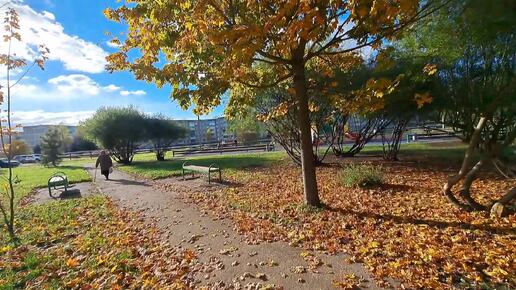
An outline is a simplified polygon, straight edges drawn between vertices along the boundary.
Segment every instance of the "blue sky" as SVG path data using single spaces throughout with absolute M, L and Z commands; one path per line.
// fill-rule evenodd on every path
M 37 44 L 44 43 L 50 50 L 50 60 L 46 65 L 45 71 L 33 70 L 29 76 L 13 89 L 13 117 L 22 125 L 43 124 L 74 124 L 90 115 L 101 106 L 115 106 L 134 105 L 147 113 L 162 113 L 176 119 L 193 119 L 197 117 L 190 110 L 184 111 L 170 98 L 170 88 L 157 89 L 154 85 L 135 80 L 129 72 L 108 73 L 104 70 L 105 56 L 117 49 L 108 43 L 110 38 L 105 32 L 110 32 L 117 35 L 126 30 L 124 26 L 107 20 L 103 15 L 103 10 L 108 7 L 116 7 L 120 4 L 113 0 L 26 0 L 22 1 L 10 1 L 20 15 L 20 21 L 23 43 L 18 43 L 14 46 L 17 54 L 30 60 L 32 51 Z M 224 103 L 209 115 L 201 118 L 223 116 Z M 0 73 L 0 81 L 5 82 L 5 73 Z M 1 4 L 6 0 L 0 0 Z

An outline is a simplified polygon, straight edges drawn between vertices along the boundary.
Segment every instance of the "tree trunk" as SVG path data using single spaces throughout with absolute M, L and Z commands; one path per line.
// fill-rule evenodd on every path
M 320 202 L 317 186 L 314 158 L 311 135 L 311 126 L 309 118 L 308 98 L 307 93 L 305 70 L 304 63 L 300 61 L 293 65 L 294 79 L 294 87 L 298 104 L 298 129 L 300 130 L 301 152 L 301 158 L 304 193 L 304 199 L 306 205 L 319 206 Z
M 490 210 L 491 214 L 499 217 L 503 217 L 508 215 L 512 212 L 514 212 L 514 205 L 513 208 L 509 208 L 509 204 L 515 200 L 516 198 L 516 187 L 514 187 L 510 190 L 502 197 L 495 203 L 493 205 Z
M 411 118 L 403 118 L 396 121 L 392 129 L 389 140 L 385 135 L 386 134 L 382 131 L 380 134 L 382 138 L 383 159 L 390 161 L 398 161 L 398 155 L 400 148 L 401 143 L 401 139 L 406 128 Z
M 473 167 L 465 176 L 462 188 L 461 189 L 459 194 L 466 202 L 470 207 L 476 210 L 483 210 L 486 208 L 485 207 L 475 201 L 471 196 L 471 186 L 477 177 L 477 173 L 479 172 L 481 168 L 484 165 L 486 158 L 478 161 Z
M 474 130 L 464 157 L 463 162 L 459 171 L 456 175 L 449 177 L 446 183 L 443 188 L 443 193 L 445 196 L 451 203 L 460 208 L 468 211 L 472 209 L 471 205 L 461 203 L 454 195 L 452 190 L 454 186 L 458 183 L 467 175 L 470 170 L 468 170 L 472 161 L 473 155 L 478 144 L 480 140 L 482 130 L 485 126 L 487 121 L 487 117 L 481 117 L 477 125 Z
M 164 161 L 165 159 L 165 154 L 166 152 L 162 149 L 156 149 L 156 157 L 157 161 Z

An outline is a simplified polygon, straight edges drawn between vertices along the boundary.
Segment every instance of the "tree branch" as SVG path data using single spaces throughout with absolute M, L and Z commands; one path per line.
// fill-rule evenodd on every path
M 240 79 L 237 79 L 237 83 L 238 82 L 246 86 L 248 86 L 252 88 L 257 88 L 259 89 L 272 87 L 277 85 L 283 81 L 291 77 L 292 75 L 292 73 L 290 73 L 286 75 L 279 78 L 275 81 L 271 83 L 262 85 L 252 84 L 244 81 Z

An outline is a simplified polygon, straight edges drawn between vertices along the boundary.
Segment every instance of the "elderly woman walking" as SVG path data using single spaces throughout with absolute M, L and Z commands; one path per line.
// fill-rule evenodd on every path
M 104 175 L 106 180 L 109 180 L 109 176 L 111 168 L 113 165 L 112 161 L 110 157 L 106 152 L 107 151 L 103 150 L 100 153 L 99 157 L 97 159 L 95 167 L 97 168 L 100 164 L 101 174 Z

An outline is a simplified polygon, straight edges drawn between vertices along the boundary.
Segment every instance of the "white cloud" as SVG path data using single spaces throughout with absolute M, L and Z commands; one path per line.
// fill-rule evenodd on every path
M 23 97 L 28 96 L 37 92 L 39 87 L 33 84 L 25 84 L 19 83 L 11 89 L 12 95 L 20 96 Z
M 124 96 L 135 95 L 139 96 L 147 94 L 146 93 L 146 92 L 142 90 L 131 91 L 123 90 L 121 92 L 120 90 L 120 95 Z
M 66 112 L 68 111 L 60 112 L 46 112 L 42 110 L 36 110 L 32 111 L 17 111 L 12 114 L 13 122 L 16 124 L 21 124 L 22 126 L 39 125 L 56 125 L 60 124 L 69 125 L 76 125 L 80 122 L 92 116 L 96 112 L 92 111 L 82 111 Z
M 82 94 L 94 96 L 99 94 L 101 89 L 98 83 L 97 83 L 86 75 L 78 74 L 72 74 L 70 75 L 62 75 L 48 80 L 48 83 L 52 85 L 60 92 L 67 95 L 75 93 L 78 94 Z
M 117 91 L 121 89 L 122 88 L 113 84 L 111 84 L 102 88 L 107 92 L 113 92 Z
M 103 72 L 106 64 L 105 58 L 108 54 L 102 48 L 91 42 L 86 41 L 76 36 L 65 33 L 62 25 L 55 20 L 55 15 L 47 11 L 39 12 L 24 4 L 20 1 L 14 1 L 11 5 L 18 13 L 20 17 L 20 32 L 22 36 L 22 42 L 13 42 L 13 50 L 18 56 L 32 61 L 37 53 L 37 45 L 44 44 L 50 49 L 49 60 L 60 61 L 67 70 L 71 70 L 92 73 L 98 73 Z M 0 51 L 5 52 L 5 45 Z
M 108 97 L 110 100 L 117 96 L 119 100 L 125 102 L 129 100 L 128 96 L 138 97 L 147 94 L 142 90 L 128 91 L 130 90 L 122 90 L 122 87 L 115 84 L 107 84 L 109 85 L 100 84 L 89 76 L 82 74 L 70 74 L 68 75 L 61 75 L 48 79 L 47 83 L 42 83 L 36 78 L 27 76 L 11 90 L 14 100 L 24 103 L 25 108 L 33 107 L 39 109 L 33 101 L 43 102 L 68 101 L 87 98 L 96 97 L 100 100 L 101 97 Z M 5 84 L 5 80 L 0 75 L 0 83 Z M 6 93 L 5 86 L 0 90 Z

